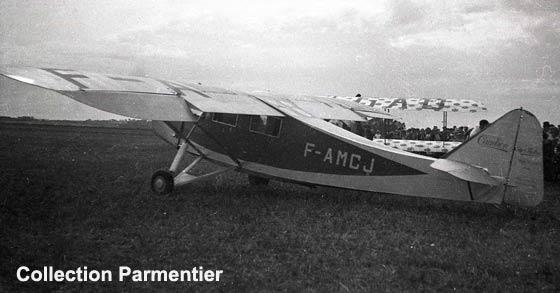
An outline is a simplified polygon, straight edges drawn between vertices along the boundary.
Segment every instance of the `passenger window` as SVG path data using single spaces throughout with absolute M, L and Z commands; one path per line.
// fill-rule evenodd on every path
M 213 116 L 213 121 L 225 124 L 232 126 L 237 126 L 238 115 L 237 114 L 221 113 L 214 113 Z
M 250 125 L 250 131 L 271 136 L 275 137 L 279 136 L 282 124 L 282 119 L 278 117 L 268 116 L 251 116 Z

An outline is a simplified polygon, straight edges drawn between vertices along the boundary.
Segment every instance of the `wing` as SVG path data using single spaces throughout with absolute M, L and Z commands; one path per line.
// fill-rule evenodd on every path
M 257 94 L 256 97 L 267 104 L 277 109 L 290 116 L 312 118 L 344 120 L 359 121 L 366 121 L 365 117 L 376 118 L 381 118 L 396 119 L 396 117 L 384 112 L 364 106 L 354 102 L 349 101 L 332 99 L 327 97 L 313 96 L 305 96 L 301 95 L 297 96 L 261 94 Z
M 464 99 L 435 99 L 413 98 L 379 98 L 357 97 L 343 97 L 333 96 L 333 98 L 344 100 L 351 101 L 377 109 L 392 109 L 415 110 L 451 111 L 452 112 L 475 112 L 486 111 L 487 109 L 483 103 L 474 100 Z
M 92 107 L 124 116 L 152 120 L 175 121 L 195 121 L 197 117 L 191 112 L 191 108 L 204 112 L 214 112 L 249 115 L 283 116 L 288 115 L 322 119 L 331 119 L 364 121 L 364 117 L 372 117 L 395 118 L 383 112 L 351 101 L 331 99 L 327 97 L 254 95 L 191 83 L 182 83 L 143 77 L 102 74 L 63 69 L 41 68 L 19 68 L 4 68 L 0 70 L 0 75 L 22 82 L 57 92 Z
M 284 116 L 283 114 L 252 96 L 220 89 L 205 87 L 194 84 L 184 84 L 153 79 L 153 78 L 92 73 L 73 70 L 44 68 L 19 68 L 4 68 L 0 70 L 0 75 L 22 82 L 57 92 L 87 105 L 109 112 L 129 117 L 153 120 L 176 121 L 196 121 L 196 117 L 192 113 L 190 107 L 195 108 L 203 112 L 220 112 L 238 114 L 280 116 Z
M 281 117 L 285 115 L 272 107 L 268 106 L 256 97 L 246 93 L 213 87 L 205 86 L 193 83 L 185 83 L 161 81 L 183 96 L 186 101 L 202 112 L 212 112 L 251 115 L 256 115 L 277 116 Z
M 0 74 L 15 80 L 57 92 L 87 105 L 109 112 L 129 117 L 156 120 L 185 121 L 196 121 L 194 117 L 184 100 L 171 89 L 160 82 L 149 78 L 137 77 L 129 77 L 80 72 L 72 70 L 25 68 L 2 68 Z
M 410 140 L 388 139 L 373 139 L 374 142 L 384 144 L 394 148 L 415 153 L 447 153 L 461 144 L 461 142 L 443 141 L 432 141 Z

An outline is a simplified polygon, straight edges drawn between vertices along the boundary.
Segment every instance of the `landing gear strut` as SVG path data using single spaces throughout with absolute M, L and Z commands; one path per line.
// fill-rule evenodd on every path
M 193 126 L 185 137 L 180 136 L 183 132 L 183 124 L 181 124 L 181 130 L 166 122 L 162 124 L 158 124 L 160 127 L 159 132 L 170 130 L 168 131 L 175 133 L 174 137 L 179 137 L 178 142 L 178 149 L 169 170 L 160 170 L 155 172 L 152 177 L 151 184 L 151 189 L 156 193 L 162 195 L 168 194 L 178 187 L 199 181 L 209 179 L 227 171 L 232 170 L 237 168 L 241 168 L 241 163 L 235 157 L 231 156 L 223 145 L 201 127 L 197 121 Z M 201 175 L 196 175 L 189 173 L 201 160 L 207 158 L 205 154 L 189 139 L 191 135 L 196 127 L 220 145 L 228 156 L 237 166 L 226 166 L 220 165 L 217 170 Z M 180 164 L 190 145 L 194 154 L 199 156 L 193 161 L 182 171 L 178 172 Z M 204 116 L 201 115 L 198 120 Z
M 181 139 L 179 148 L 175 157 L 169 169 L 170 170 L 160 170 L 155 172 L 152 177 L 151 184 L 151 188 L 156 194 L 163 195 L 169 194 L 176 188 L 199 181 L 212 178 L 227 171 L 235 169 L 237 166 L 223 167 L 219 167 L 216 171 L 201 175 L 193 175 L 188 172 L 195 167 L 201 160 L 205 158 L 205 155 L 192 145 L 195 150 L 199 153 L 199 156 L 192 162 L 181 172 L 177 172 L 181 162 L 187 149 L 188 142 L 184 139 Z

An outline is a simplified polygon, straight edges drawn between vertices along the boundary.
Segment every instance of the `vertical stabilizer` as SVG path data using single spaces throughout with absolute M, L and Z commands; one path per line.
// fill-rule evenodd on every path
M 446 156 L 446 159 L 465 163 L 484 168 L 494 177 L 503 182 L 503 201 L 507 203 L 524 206 L 534 206 L 541 202 L 543 194 L 543 176 L 542 129 L 538 120 L 533 114 L 522 109 L 516 109 L 504 115 L 482 131 L 478 133 Z

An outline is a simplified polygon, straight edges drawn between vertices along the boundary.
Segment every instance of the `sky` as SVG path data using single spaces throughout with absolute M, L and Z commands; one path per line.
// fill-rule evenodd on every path
M 387 1 L 358 0 L 354 1 L 312 0 L 256 1 L 244 0 L 234 1 L 124 0 L 120 1 L 4 0 L 0 2 L 0 65 L 69 68 L 96 72 L 147 76 L 182 81 L 189 81 L 245 91 L 265 90 L 279 93 L 323 95 L 390 97 L 448 98 L 480 100 L 489 108 L 488 112 L 477 114 L 449 114 L 450 125 L 474 125 L 480 119 L 494 120 L 511 109 L 522 107 L 531 111 L 542 121 L 560 122 L 560 2 L 556 0 L 450 1 L 401 0 Z M 28 87 L 2 78 L 0 82 L 0 115 L 16 116 L 26 115 L 50 119 L 106 119 L 115 117 L 79 104 L 59 95 Z M 428 126 L 441 123 L 441 112 L 398 112 L 410 126 Z

